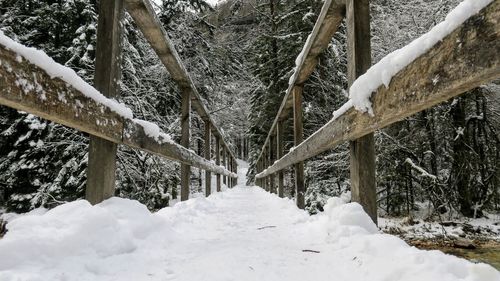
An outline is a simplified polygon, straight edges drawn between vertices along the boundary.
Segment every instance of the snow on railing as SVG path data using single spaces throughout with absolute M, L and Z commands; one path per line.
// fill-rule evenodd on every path
M 500 73 L 500 60 L 498 53 L 500 46 L 500 24 L 498 20 L 500 5 L 499 1 L 487 0 L 465 0 L 449 13 L 444 21 L 408 45 L 390 54 L 369 69 L 366 74 L 359 77 L 353 84 L 350 91 L 350 100 L 334 112 L 331 120 L 310 136 L 268 167 L 262 167 L 256 178 L 260 179 L 275 173 L 289 166 L 310 158 L 345 141 L 356 139 L 458 95 L 466 91 L 499 77 Z
M 367 112 L 371 115 L 373 115 L 372 105 L 370 99 L 373 93 L 375 93 L 379 87 L 383 85 L 387 88 L 393 76 L 402 70 L 417 58 L 429 51 L 432 47 L 452 32 L 472 16 L 476 14 L 494 0 L 466 0 L 462 2 L 447 15 L 445 20 L 435 26 L 429 31 L 402 48 L 392 52 L 383 58 L 377 63 L 371 67 L 353 83 L 349 90 L 350 103 L 358 110 L 362 112 Z
M 106 97 L 82 79 L 71 69 L 57 63 L 42 51 L 24 46 L 7 37 L 0 30 L 0 81 L 2 85 L 0 89 L 0 103 L 76 129 L 94 135 L 101 137 L 113 142 L 130 146 L 219 174 L 235 178 L 237 175 L 219 166 L 176 143 L 155 124 L 147 121 L 133 118 L 132 110 L 115 100 Z

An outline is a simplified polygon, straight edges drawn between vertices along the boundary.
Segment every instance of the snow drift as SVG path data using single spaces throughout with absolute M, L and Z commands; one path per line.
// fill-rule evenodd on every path
M 279 198 L 256 187 L 239 187 L 204 198 L 196 198 L 151 214 L 144 205 L 132 200 L 113 198 L 94 206 L 83 200 L 65 204 L 46 212 L 37 212 L 12 218 L 8 225 L 9 232 L 0 242 L 0 280 L 215 280 L 333 280 L 438 280 L 499 281 L 500 273 L 488 265 L 472 263 L 437 251 L 421 251 L 409 246 L 398 238 L 380 233 L 358 203 L 346 203 L 340 198 L 331 198 L 322 214 L 311 216 L 296 208 L 293 201 Z M 314 250 L 319 253 L 313 253 L 302 250 Z

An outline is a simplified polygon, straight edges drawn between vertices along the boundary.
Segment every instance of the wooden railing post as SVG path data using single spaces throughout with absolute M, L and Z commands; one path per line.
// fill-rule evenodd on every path
M 229 158 L 231 159 L 230 162 L 230 171 L 233 172 L 234 172 L 234 159 L 233 157 Z M 232 176 L 231 178 L 231 187 L 232 189 L 235 185 L 235 180 Z
M 121 47 L 121 21 L 124 12 L 122 0 L 116 1 L 100 1 L 99 8 L 97 39 L 96 49 L 95 72 L 94 83 L 97 90 L 108 97 L 115 97 L 118 93 L 118 88 L 117 83 L 120 79 L 121 73 L 120 59 Z M 117 144 L 111 142 L 94 136 L 90 136 L 86 189 L 85 198 L 92 204 L 96 204 L 114 195 L 115 190 L 116 164 L 116 160 Z
M 232 158 L 231 153 L 228 152 L 227 159 L 227 169 L 230 170 L 231 170 L 231 160 Z M 228 177 L 228 186 L 231 187 L 232 187 L 232 177 Z
M 205 155 L 204 155 L 207 160 L 211 160 L 211 125 L 209 121 L 210 120 L 205 120 L 204 142 L 204 151 Z M 205 173 L 205 195 L 208 197 L 211 193 L 211 172 L 206 170 Z
M 294 145 L 297 146 L 303 141 L 303 132 L 302 109 L 302 96 L 303 86 L 294 86 L 293 91 L 293 101 L 294 131 Z M 297 206 L 301 209 L 305 209 L 305 195 L 304 168 L 304 162 L 300 162 L 295 165 L 295 180 L 296 198 L 296 202 Z
M 226 168 L 230 171 L 231 171 L 231 158 L 232 160 L 231 154 L 228 153 L 227 158 Z M 233 181 L 232 177 L 228 177 L 227 181 L 229 182 L 227 184 L 230 189 L 232 186 L 232 181 Z
M 181 139 L 180 144 L 186 148 L 189 148 L 190 136 L 190 122 L 191 100 L 191 95 L 190 90 L 186 88 L 182 88 L 181 91 L 182 98 L 181 105 Z M 181 201 L 189 200 L 190 186 L 190 166 L 185 164 L 181 164 Z
M 377 222 L 376 186 L 375 177 L 375 160 L 374 137 L 373 132 L 356 140 L 350 142 L 350 164 L 352 200 L 361 204 L 365 210 L 375 223 Z M 347 13 L 346 16 L 348 41 L 347 45 L 348 55 L 348 82 L 350 87 L 357 77 L 361 76 L 371 65 L 370 27 L 369 0 L 348 0 L 346 8 Z
M 226 166 L 226 156 L 227 150 L 225 146 L 223 144 L 222 149 L 222 164 L 225 168 Z M 226 185 L 227 185 L 227 178 L 224 174 L 223 179 L 223 184 Z
M 268 161 L 268 157 L 267 148 L 264 149 L 263 160 L 264 165 L 263 169 L 265 169 L 269 166 Z M 268 178 L 267 176 L 263 178 L 263 186 L 264 190 L 268 191 Z
M 260 161 L 260 171 L 262 172 L 264 169 L 264 163 L 262 158 Z M 262 188 L 264 188 L 264 179 L 262 178 L 258 179 L 260 180 L 259 185 Z
M 234 172 L 237 176 L 238 175 L 238 171 L 237 167 L 238 167 L 237 163 L 237 159 L 235 159 L 234 162 Z M 236 177 L 235 180 L 235 187 L 238 183 L 238 177 Z
M 256 174 L 260 174 L 258 173 L 262 172 L 262 167 L 261 163 L 262 163 L 260 159 L 259 159 L 256 164 L 255 168 L 257 172 Z M 258 186 L 262 187 L 262 179 L 258 178 L 255 178 L 255 185 Z
M 269 148 L 270 154 L 269 152 L 270 160 L 270 165 L 272 165 L 276 159 L 275 157 L 275 153 L 276 147 L 274 143 L 275 143 L 275 136 L 273 135 L 272 134 L 269 143 Z M 270 186 L 269 191 L 272 193 L 276 193 L 275 184 L 275 174 L 271 174 L 270 177 Z
M 277 143 L 277 158 L 279 159 L 284 156 L 283 155 L 283 121 L 278 121 L 277 126 L 277 139 L 276 137 Z M 282 198 L 284 197 L 284 177 L 283 170 L 278 171 L 278 196 Z
M 216 136 L 216 160 L 216 165 L 220 166 L 220 146 L 221 146 L 220 142 L 220 138 Z M 221 176 L 220 174 L 216 174 L 216 189 L 219 193 L 221 190 Z

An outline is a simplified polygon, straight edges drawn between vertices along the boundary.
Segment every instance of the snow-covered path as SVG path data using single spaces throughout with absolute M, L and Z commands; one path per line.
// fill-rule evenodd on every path
M 374 281 L 427 280 L 459 280 L 500 281 L 500 273 L 486 264 L 476 264 L 436 251 L 421 251 L 410 247 L 396 237 L 380 234 L 358 204 L 344 204 L 340 198 L 331 199 L 323 214 L 310 216 L 295 207 L 293 201 L 272 196 L 259 188 L 241 186 L 215 194 L 207 198 L 196 198 L 152 214 L 142 205 L 134 201 L 114 198 L 92 207 L 85 201 L 68 203 L 45 213 L 39 212 L 12 220 L 9 225 L 9 232 L 0 242 L 0 281 L 17 280 L 213 280 L 365 280 Z M 242 177 L 245 169 L 239 169 Z

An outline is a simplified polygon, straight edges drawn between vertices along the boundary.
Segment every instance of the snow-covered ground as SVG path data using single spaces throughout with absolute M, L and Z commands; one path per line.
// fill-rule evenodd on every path
M 293 201 L 276 197 L 257 187 L 244 186 L 244 163 L 240 162 L 240 185 L 235 188 L 213 194 L 208 198 L 195 198 L 152 213 L 136 201 L 113 198 L 93 207 L 85 201 L 72 202 L 45 212 L 36 212 L 10 219 L 6 236 L 0 240 L 0 281 L 35 280 L 228 280 L 371 280 L 397 281 L 406 280 L 425 281 L 440 280 L 499 281 L 500 273 L 487 264 L 477 264 L 437 251 L 423 251 L 409 246 L 399 238 L 381 233 L 357 203 L 345 204 L 340 198 L 331 198 L 323 214 L 312 216 L 296 208 Z
M 481 218 L 471 219 L 463 218 L 440 222 L 436 221 L 425 221 L 421 219 L 416 219 L 408 220 L 408 218 L 379 218 L 379 226 L 384 232 L 396 234 L 405 239 L 427 239 L 442 238 L 455 239 L 460 237 L 472 239 L 500 241 L 500 215 L 489 215 L 489 218 Z

